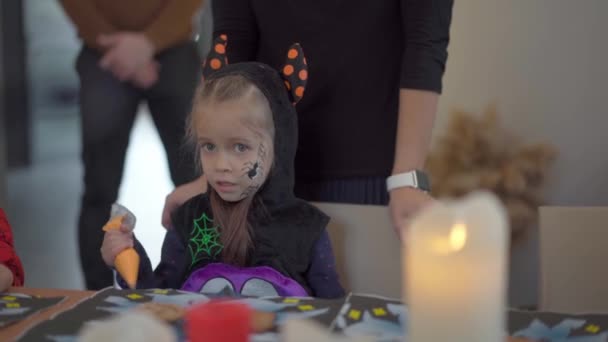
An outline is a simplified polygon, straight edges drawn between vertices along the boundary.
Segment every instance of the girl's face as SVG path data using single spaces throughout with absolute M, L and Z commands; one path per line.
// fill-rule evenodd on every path
M 211 187 L 213 187 L 222 199 L 229 202 L 235 202 L 254 195 L 266 180 L 273 161 L 273 143 L 269 128 L 273 126 L 270 110 L 266 101 L 252 100 L 250 96 L 218 103 L 201 104 L 194 114 L 198 116 L 195 124 L 203 171 Z

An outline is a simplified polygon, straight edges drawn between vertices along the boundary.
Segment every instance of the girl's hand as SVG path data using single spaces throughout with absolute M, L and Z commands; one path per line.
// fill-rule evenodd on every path
M 115 258 L 119 253 L 128 248 L 132 248 L 134 244 L 133 241 L 133 235 L 129 228 L 123 225 L 120 230 L 112 230 L 105 233 L 103 242 L 101 247 L 101 251 L 102 257 L 104 261 L 108 266 L 113 267 Z
M 0 292 L 3 292 L 7 290 L 13 283 L 13 274 L 11 270 L 3 264 L 0 264 Z

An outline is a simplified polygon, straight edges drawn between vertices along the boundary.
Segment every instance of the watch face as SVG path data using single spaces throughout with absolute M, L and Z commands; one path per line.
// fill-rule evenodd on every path
M 418 188 L 424 191 L 430 192 L 430 182 L 425 172 L 420 171 L 416 171 L 417 184 Z

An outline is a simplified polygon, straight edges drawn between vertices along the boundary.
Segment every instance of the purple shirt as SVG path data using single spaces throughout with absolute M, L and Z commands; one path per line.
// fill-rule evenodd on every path
M 137 239 L 135 239 L 135 248 L 140 256 L 140 268 L 138 277 L 137 288 L 171 288 L 178 289 L 183 287 L 182 279 L 188 265 L 186 248 L 175 231 L 169 230 L 166 235 L 163 244 L 161 254 L 161 261 L 154 271 L 143 247 Z M 313 291 L 309 295 L 320 298 L 334 298 L 343 297 L 345 293 L 338 280 L 335 261 L 328 233 L 325 230 L 313 246 L 311 260 L 306 276 L 307 285 Z M 118 284 L 125 289 L 127 286 L 123 279 L 117 275 Z

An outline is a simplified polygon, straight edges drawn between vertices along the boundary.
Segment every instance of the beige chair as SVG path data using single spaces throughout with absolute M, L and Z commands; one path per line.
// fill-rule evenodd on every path
M 348 290 L 355 292 L 382 295 L 394 298 L 401 298 L 401 261 L 400 242 L 392 227 L 387 207 L 381 206 L 313 203 L 331 217 L 328 229 L 336 257 L 340 279 L 343 286 Z
M 608 312 L 608 207 L 540 207 L 540 243 L 541 293 L 540 306 L 542 310 L 547 310 L 563 312 Z

